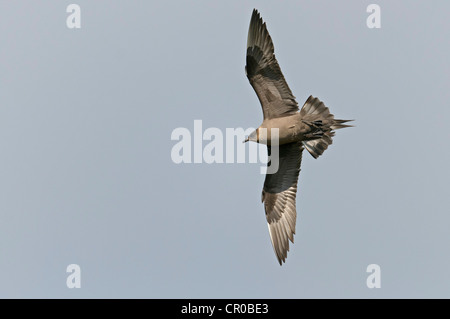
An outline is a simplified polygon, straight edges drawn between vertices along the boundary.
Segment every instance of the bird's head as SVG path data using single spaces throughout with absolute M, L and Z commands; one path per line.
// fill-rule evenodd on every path
M 254 131 L 247 137 L 246 138 L 243 142 L 244 143 L 250 141 L 259 142 L 259 128 Z

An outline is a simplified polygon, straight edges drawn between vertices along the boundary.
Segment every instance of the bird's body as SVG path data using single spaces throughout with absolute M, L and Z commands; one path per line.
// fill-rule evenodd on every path
M 246 140 L 268 145 L 269 159 L 272 153 L 272 147 L 278 147 L 278 163 L 278 170 L 272 174 L 267 173 L 262 194 L 271 241 L 280 265 L 285 261 L 289 247 L 289 239 L 292 243 L 296 222 L 296 202 L 297 183 L 303 150 L 305 147 L 314 158 L 320 157 L 332 142 L 334 130 L 351 126 L 344 124 L 348 120 L 336 120 L 325 105 L 318 99 L 310 96 L 300 110 L 294 97 L 285 80 L 274 54 L 274 47 L 270 36 L 256 8 L 252 14 L 247 41 L 246 74 L 258 97 L 262 107 L 264 118 L 262 123 Z
M 303 114 L 300 112 L 295 113 L 295 114 L 284 117 L 265 119 L 256 131 L 257 137 L 256 142 L 269 145 L 274 141 L 276 141 L 278 145 L 281 145 L 299 141 L 304 142 L 315 140 L 327 134 L 333 134 L 332 130 L 343 127 L 347 127 L 349 125 L 340 125 L 346 122 L 346 121 L 324 118 L 323 114 Z M 272 134 L 273 129 L 278 129 L 273 133 Z M 271 135 L 276 134 L 276 138 Z M 257 138 L 262 136 L 266 138 Z
M 304 135 L 308 130 L 308 125 L 301 121 L 300 113 L 296 113 L 296 114 L 285 117 L 264 120 L 262 124 L 258 128 L 257 132 L 262 132 L 264 129 L 266 138 L 259 138 L 257 142 L 268 145 L 271 145 L 271 141 L 277 141 L 279 145 L 281 145 L 303 140 L 304 139 Z M 273 127 L 277 129 L 277 138 L 274 136 L 272 136 L 272 131 Z M 258 133 L 258 136 L 262 136 L 262 133 Z

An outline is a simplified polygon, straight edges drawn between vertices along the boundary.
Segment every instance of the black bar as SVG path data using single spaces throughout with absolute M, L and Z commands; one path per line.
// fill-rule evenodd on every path
M 381 314 L 382 304 L 388 305 L 389 313 L 396 308 L 402 311 L 403 316 L 410 311 L 417 311 L 420 305 L 429 309 L 429 299 L 425 303 L 412 299 L 405 300 L 387 299 L 2 299 L 1 304 L 3 310 L 10 306 L 13 311 L 29 309 L 35 311 L 41 310 L 46 312 L 56 305 L 60 309 L 73 310 L 74 314 L 86 313 L 86 309 L 100 310 L 103 315 L 110 313 L 114 315 L 123 313 L 143 314 L 145 318 L 185 318 L 189 317 L 214 318 L 245 318 L 250 317 L 273 318 L 283 318 L 282 316 L 298 318 L 308 318 L 313 314 L 317 317 L 335 318 L 339 314 L 356 315 L 360 314 L 359 318 L 366 318 L 376 314 L 378 319 Z M 435 309 L 436 299 L 432 308 Z M 442 307 L 445 303 L 438 302 Z

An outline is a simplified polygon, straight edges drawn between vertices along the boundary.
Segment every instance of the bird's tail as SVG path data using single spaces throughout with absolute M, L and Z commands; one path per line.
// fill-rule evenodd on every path
M 334 119 L 334 115 L 330 113 L 329 109 L 317 98 L 310 96 L 303 106 L 300 112 L 302 121 L 310 127 L 310 132 L 305 135 L 307 139 L 303 143 L 305 147 L 314 158 L 318 158 L 332 143 L 332 138 L 335 134 L 334 130 L 347 127 L 353 127 L 345 123 L 353 120 L 342 120 Z

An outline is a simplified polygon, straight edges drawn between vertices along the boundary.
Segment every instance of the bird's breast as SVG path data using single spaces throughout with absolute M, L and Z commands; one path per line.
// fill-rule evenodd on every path
M 297 141 L 301 141 L 304 137 L 302 132 L 303 130 L 303 124 L 300 119 L 298 113 L 291 116 L 271 119 L 265 120 L 259 128 L 259 142 L 264 144 L 271 145 L 277 144 L 280 145 L 291 143 Z

